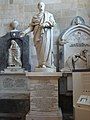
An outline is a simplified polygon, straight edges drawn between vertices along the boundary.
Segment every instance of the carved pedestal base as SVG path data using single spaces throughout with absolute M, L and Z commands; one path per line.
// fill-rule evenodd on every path
M 24 73 L 25 72 L 23 68 L 19 67 L 7 67 L 6 70 L 5 68 L 3 72 L 6 73 Z
M 35 68 L 35 72 L 56 72 L 56 68 Z
M 29 77 L 30 81 L 30 113 L 27 115 L 26 120 L 62 120 L 62 117 L 61 110 L 58 109 L 58 79 L 60 75 L 61 77 L 61 73 L 57 72 L 30 72 L 29 74 L 29 72 L 25 74 Z
M 62 114 L 61 109 L 60 111 L 54 112 L 31 112 L 27 115 L 26 116 L 26 120 L 62 120 Z

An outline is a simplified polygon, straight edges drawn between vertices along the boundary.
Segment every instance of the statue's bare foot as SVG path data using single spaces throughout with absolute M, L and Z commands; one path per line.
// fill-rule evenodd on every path
M 46 68 L 46 66 L 44 65 L 42 65 L 42 68 Z
M 46 65 L 38 65 L 37 68 L 46 68 Z

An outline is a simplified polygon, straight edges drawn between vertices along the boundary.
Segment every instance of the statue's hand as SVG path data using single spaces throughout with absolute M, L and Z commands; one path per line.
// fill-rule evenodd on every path
M 39 27 L 43 28 L 43 23 L 41 23 L 40 22 Z
M 20 32 L 20 37 L 24 37 L 25 35 L 25 33 L 24 32 Z
M 49 27 L 49 25 L 46 21 L 46 23 L 41 23 L 40 25 L 42 28 Z
M 75 56 L 76 58 L 80 58 L 80 54 L 78 52 Z

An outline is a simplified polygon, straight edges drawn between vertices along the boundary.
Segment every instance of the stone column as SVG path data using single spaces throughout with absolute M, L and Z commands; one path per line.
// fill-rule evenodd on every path
M 50 73 L 46 72 L 30 72 L 26 73 L 26 75 L 31 80 L 29 81 L 30 87 L 29 85 L 30 89 L 30 113 L 27 115 L 26 120 L 62 120 L 62 116 L 61 111 L 58 107 L 58 79 L 61 75 L 61 73 L 59 72 L 48 72 Z

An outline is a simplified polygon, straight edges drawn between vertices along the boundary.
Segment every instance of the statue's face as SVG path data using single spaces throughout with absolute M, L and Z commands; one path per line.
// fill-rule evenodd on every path
M 45 4 L 42 2 L 41 1 L 38 5 L 39 12 L 40 11 L 44 11 L 45 7 Z
M 15 47 L 16 46 L 16 42 L 13 40 L 12 39 L 11 44 Z

